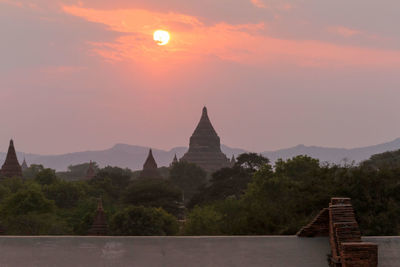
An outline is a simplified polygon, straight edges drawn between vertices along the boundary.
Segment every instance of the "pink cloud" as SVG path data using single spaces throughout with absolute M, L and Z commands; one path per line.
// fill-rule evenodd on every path
M 162 13 L 141 9 L 102 10 L 90 9 L 73 6 L 64 6 L 63 10 L 69 14 L 84 18 L 89 21 L 105 24 L 110 30 L 127 33 L 111 43 L 91 43 L 94 52 L 110 61 L 121 61 L 126 60 L 136 62 L 156 68 L 153 63 L 157 62 L 159 66 L 172 66 L 183 62 L 192 63 L 205 57 L 216 57 L 224 60 L 248 64 L 269 65 L 285 63 L 303 66 L 317 66 L 321 67 L 344 66 L 387 66 L 400 65 L 400 51 L 372 49 L 353 46 L 340 45 L 314 40 L 289 40 L 276 38 L 265 35 L 265 23 L 233 25 L 225 23 L 219 23 L 212 25 L 206 25 L 199 18 L 179 13 Z M 162 47 L 157 46 L 152 40 L 153 31 L 160 28 L 168 30 L 171 34 L 171 41 L 169 45 Z M 358 31 L 342 27 L 335 27 L 335 32 L 347 36 L 358 35 Z
M 346 37 L 351 37 L 353 36 L 362 34 L 362 32 L 354 29 L 349 28 L 342 26 L 337 26 L 333 27 L 330 27 L 329 30 L 330 32 Z
M 24 4 L 22 2 L 10 0 L 0 0 L 0 4 L 1 3 L 14 6 L 19 7 L 24 7 Z
M 251 0 L 251 2 L 255 7 L 262 8 L 267 8 L 267 5 L 261 0 Z

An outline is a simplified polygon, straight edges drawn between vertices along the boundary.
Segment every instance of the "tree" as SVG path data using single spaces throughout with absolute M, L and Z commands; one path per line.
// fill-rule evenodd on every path
M 90 186 L 95 190 L 99 192 L 97 197 L 104 196 L 105 193 L 114 200 L 118 201 L 128 186 L 132 176 L 132 172 L 128 169 L 124 169 L 116 167 L 107 166 L 99 171 L 93 179 L 89 181 Z
M 52 234 L 66 234 L 71 232 L 66 223 L 66 222 L 59 219 L 54 212 L 55 208 L 54 202 L 47 199 L 40 190 L 39 186 L 33 186 L 28 189 L 23 189 L 10 195 L 2 204 L 0 209 L 0 213 L 2 220 L 2 225 L 6 230 L 6 234 L 25 235 L 27 234 L 31 235 Z
M 96 174 L 99 170 L 98 164 L 95 162 L 91 162 L 93 163 L 85 163 L 74 165 L 72 165 L 68 166 L 68 171 L 64 172 L 57 172 L 58 177 L 59 177 L 64 180 L 73 181 L 81 180 L 85 178 L 86 178 L 87 172 L 89 168 L 89 165 L 92 164 L 92 167 Z
M 57 177 L 55 171 L 51 169 L 47 168 L 42 170 L 36 175 L 35 180 L 36 182 L 42 185 L 49 185 L 53 183 L 57 182 Z
M 67 209 L 75 207 L 82 196 L 83 192 L 77 183 L 64 181 L 60 180 L 58 182 L 43 186 L 43 191 L 47 198 L 54 201 L 58 208 Z
M 240 167 L 247 170 L 251 172 L 254 172 L 260 169 L 265 165 L 269 164 L 269 159 L 265 157 L 260 154 L 254 153 L 244 153 L 240 155 L 239 155 L 235 164 L 235 166 Z
M 211 206 L 205 206 L 201 207 L 197 207 L 192 210 L 189 214 L 187 220 L 185 224 L 184 231 L 185 235 L 221 235 L 222 233 L 221 226 L 221 222 L 223 218 L 223 215 L 217 211 Z
M 239 198 L 243 194 L 252 178 L 252 173 L 246 170 L 239 166 L 236 166 L 232 168 L 224 168 L 219 170 L 212 174 L 212 178 L 208 186 L 204 186 L 200 189 L 198 193 L 194 195 L 187 207 L 192 208 L 197 205 L 208 204 L 219 200 L 223 200 L 229 197 Z
M 268 164 L 269 160 L 261 155 L 258 155 L 254 153 L 246 153 L 239 156 L 236 164 L 231 168 L 224 168 L 219 170 L 212 174 L 212 178 L 207 186 L 203 186 L 195 196 L 194 196 L 187 207 L 191 208 L 195 206 L 225 199 L 229 197 L 238 198 L 244 193 L 254 174 L 258 169 L 262 168 L 272 170 L 272 167 Z
M 187 162 L 184 161 L 173 164 L 170 171 L 169 179 L 173 184 L 182 190 L 184 194 L 185 200 L 187 203 L 197 192 L 200 187 L 206 184 L 206 178 L 207 174 L 203 169 L 192 163 Z
M 44 169 L 43 165 L 31 164 L 28 168 L 23 171 L 23 178 L 26 179 L 34 179 L 37 175 L 39 173 L 44 170 Z
M 175 235 L 179 229 L 177 221 L 175 217 L 169 214 L 162 209 L 139 206 L 130 206 L 118 212 L 111 218 L 110 229 L 114 235 L 135 236 L 145 236 L 156 235 L 160 236 L 171 235 Z
M 131 205 L 149 207 L 162 208 L 173 215 L 178 216 L 181 211 L 180 208 L 181 197 L 182 195 L 181 191 L 169 182 L 162 179 L 141 179 L 132 182 L 125 192 L 124 197 L 124 203 Z

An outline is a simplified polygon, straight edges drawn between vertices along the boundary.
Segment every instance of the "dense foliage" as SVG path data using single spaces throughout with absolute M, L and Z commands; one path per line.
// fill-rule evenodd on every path
M 354 166 L 321 165 L 318 160 L 305 156 L 299 156 L 285 161 L 279 159 L 273 167 L 267 163 L 253 175 L 252 179 L 244 193 L 238 198 L 229 197 L 215 201 L 208 202 L 204 205 L 197 206 L 190 212 L 186 226 L 186 234 L 205 234 L 209 233 L 225 235 L 230 234 L 295 234 L 300 228 L 306 224 L 323 208 L 327 206 L 331 197 L 338 196 L 351 198 L 361 230 L 364 235 L 400 235 L 400 166 L 383 169 L 372 169 L 364 164 Z M 211 229 L 209 225 L 210 221 L 214 222 Z
M 228 235 L 293 234 L 306 224 L 323 208 L 327 206 L 331 197 L 351 197 L 361 231 L 365 235 L 400 235 L 400 164 L 397 158 L 400 152 L 391 152 L 374 156 L 359 165 L 349 165 L 345 166 L 322 164 L 317 160 L 306 156 L 299 156 L 286 160 L 278 160 L 273 167 L 267 159 L 260 155 L 252 153 L 239 155 L 235 166 L 217 171 L 208 178 L 202 169 L 193 164 L 182 162 L 176 163 L 167 170 L 164 166 L 165 179 L 138 179 L 137 173 L 115 167 L 95 168 L 96 176 L 91 179 L 84 179 L 88 163 L 70 167 L 69 172 L 57 173 L 40 165 L 33 165 L 24 172 L 24 179 L 16 178 L 1 178 L 0 183 L 0 226 L 8 235 L 86 235 L 93 222 L 98 200 L 101 196 L 109 227 L 109 233 L 115 235 Z M 178 227 L 178 218 L 182 219 L 184 211 L 186 215 L 186 222 Z M 186 212 L 183 207 L 184 201 L 186 205 Z

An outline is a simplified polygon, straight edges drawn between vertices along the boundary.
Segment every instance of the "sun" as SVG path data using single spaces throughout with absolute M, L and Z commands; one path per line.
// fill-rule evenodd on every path
M 164 45 L 168 44 L 169 40 L 170 40 L 170 36 L 169 32 L 168 32 L 164 30 L 156 30 L 153 35 L 153 38 L 156 43 L 161 46 Z

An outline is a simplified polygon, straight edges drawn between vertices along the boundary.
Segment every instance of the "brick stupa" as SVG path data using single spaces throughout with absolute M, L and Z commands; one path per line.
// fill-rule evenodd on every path
M 24 171 L 28 169 L 29 167 L 27 163 L 25 157 L 21 166 L 22 171 Z
M 98 205 L 96 214 L 91 228 L 88 232 L 89 235 L 96 236 L 103 236 L 108 234 L 108 227 L 105 213 L 103 207 L 102 203 L 102 199 L 100 198 L 98 202 Z
M 207 113 L 207 109 L 208 108 L 204 107 L 202 113 L 201 119 L 196 128 L 190 139 L 190 143 L 188 152 L 181 158 L 182 161 L 186 161 L 197 165 L 204 169 L 207 173 L 212 173 L 224 167 L 231 167 L 231 162 L 221 150 L 220 138 L 214 129 L 211 123 Z
M 5 162 L 4 163 L 2 167 L 0 172 L 1 176 L 8 177 L 8 178 L 13 177 L 22 177 L 22 170 L 20 165 L 18 161 L 14 146 L 13 140 L 11 140 Z
M 142 171 L 139 178 L 154 179 L 160 179 L 162 178 L 158 170 L 158 167 L 156 162 L 153 156 L 152 150 L 150 148 L 148 156 L 143 166 L 143 170 Z

